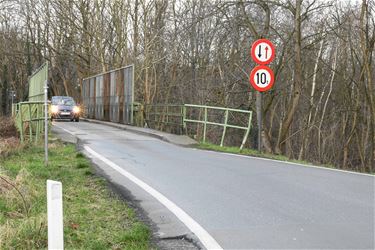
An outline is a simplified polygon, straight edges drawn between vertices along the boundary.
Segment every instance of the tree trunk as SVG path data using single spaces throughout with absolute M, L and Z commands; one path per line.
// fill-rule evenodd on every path
M 302 143 L 299 154 L 298 159 L 299 160 L 305 159 L 304 154 L 306 152 L 307 142 L 310 138 L 311 128 L 312 128 L 311 123 L 312 115 L 312 111 L 314 103 L 314 99 L 316 83 L 316 79 L 318 68 L 319 61 L 322 53 L 324 41 L 324 39 L 322 39 L 319 49 L 317 57 L 315 62 L 313 76 L 311 91 L 310 98 L 309 113 L 307 122 L 306 127 L 306 131 L 302 137 Z
M 288 110 L 287 111 L 285 120 L 283 120 L 280 134 L 278 138 L 275 150 L 276 154 L 282 154 L 285 143 L 289 130 L 291 124 L 293 120 L 295 114 L 297 110 L 298 105 L 301 94 L 303 82 L 302 81 L 302 73 L 301 50 L 301 25 L 302 21 L 301 14 L 301 10 L 302 0 L 296 0 L 296 5 L 294 19 L 295 32 L 294 37 L 295 42 L 294 51 L 295 55 L 294 60 L 294 73 L 293 92 L 291 100 L 288 106 Z

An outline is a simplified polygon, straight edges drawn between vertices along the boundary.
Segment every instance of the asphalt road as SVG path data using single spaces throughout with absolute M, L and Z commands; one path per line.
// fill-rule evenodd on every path
M 303 166 L 255 158 L 238 156 L 180 147 L 152 138 L 101 125 L 83 122 L 77 123 L 58 122 L 54 129 L 74 134 L 85 145 L 146 183 L 176 204 L 212 236 L 223 249 L 374 249 L 374 185 L 375 177 Z M 159 216 L 167 218 L 163 230 L 176 230 L 176 235 L 187 228 L 164 207 L 150 197 L 112 169 L 107 169 L 102 161 L 98 160 L 110 179 L 121 184 L 135 196 L 157 225 L 163 228 L 163 220 L 154 219 Z

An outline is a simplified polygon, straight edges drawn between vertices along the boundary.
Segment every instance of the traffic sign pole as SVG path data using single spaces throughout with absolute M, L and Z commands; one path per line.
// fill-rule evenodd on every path
M 262 148 L 262 92 L 258 91 L 256 93 L 256 100 L 257 116 L 258 134 L 258 151 L 261 152 Z
M 265 66 L 273 60 L 275 56 L 275 48 L 273 44 L 269 40 L 265 39 L 258 39 L 252 44 L 251 51 L 251 56 L 254 61 L 259 65 L 254 68 L 251 73 L 249 81 L 255 90 L 257 90 L 256 97 L 257 124 L 258 126 L 258 151 L 261 152 L 262 148 L 262 92 L 267 91 L 272 88 L 274 81 L 274 76 L 273 72 L 269 67 Z
M 44 119 L 45 139 L 44 147 L 45 153 L 45 158 L 44 160 L 45 166 L 48 166 L 48 84 L 47 79 L 44 84 Z

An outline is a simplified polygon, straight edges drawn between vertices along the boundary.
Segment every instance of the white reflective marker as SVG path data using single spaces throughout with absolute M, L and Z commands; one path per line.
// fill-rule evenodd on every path
M 62 192 L 62 183 L 57 181 L 47 180 L 47 206 L 48 228 L 48 250 L 57 250 L 64 249 L 63 230 L 63 215 Z

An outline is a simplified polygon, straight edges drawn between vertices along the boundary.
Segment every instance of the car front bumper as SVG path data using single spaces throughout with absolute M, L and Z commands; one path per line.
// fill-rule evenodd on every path
M 58 111 L 60 112 L 53 113 L 51 114 L 51 118 L 54 119 L 76 119 L 80 117 L 79 113 L 75 113 L 72 111 Z

